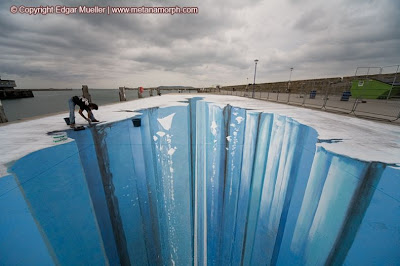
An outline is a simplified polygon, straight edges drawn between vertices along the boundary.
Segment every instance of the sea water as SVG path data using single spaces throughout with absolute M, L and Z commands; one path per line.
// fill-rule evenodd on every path
M 32 98 L 27 98 L 4 100 L 2 102 L 6 116 L 9 122 L 15 121 L 23 119 L 63 112 L 68 112 L 68 101 L 71 97 L 76 95 L 78 96 L 82 95 L 82 91 L 79 89 L 58 91 L 33 91 L 34 97 Z M 102 105 L 120 102 L 119 101 L 119 90 L 113 89 L 90 89 L 89 92 L 92 98 L 92 102 L 98 104 L 100 109 Z M 133 100 L 138 98 L 137 90 L 126 90 L 126 97 L 128 101 Z M 161 90 L 161 94 L 174 93 L 178 93 L 178 90 Z M 149 91 L 145 91 L 142 97 L 149 97 Z M 153 95 L 156 95 L 157 91 L 153 91 Z M 194 94 L 194 91 L 190 92 Z

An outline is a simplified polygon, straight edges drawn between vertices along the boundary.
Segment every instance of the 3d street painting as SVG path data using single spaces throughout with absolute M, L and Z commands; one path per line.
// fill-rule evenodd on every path
M 140 110 L 140 126 L 133 124 L 131 119 L 96 126 L 88 130 L 67 133 L 71 141 L 33 152 L 9 165 L 9 174 L 0 178 L 0 265 L 75 265 L 80 264 L 103 265 L 373 265 L 400 265 L 400 171 L 397 166 L 375 161 L 360 160 L 332 152 L 320 145 L 321 142 L 340 142 L 340 136 L 335 140 L 320 140 L 316 130 L 287 116 L 214 103 L 197 98 L 192 98 L 184 105 Z

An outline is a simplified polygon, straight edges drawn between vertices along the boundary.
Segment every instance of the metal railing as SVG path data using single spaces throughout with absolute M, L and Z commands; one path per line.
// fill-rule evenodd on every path
M 268 90 L 259 90 L 255 92 L 254 98 L 256 99 L 304 107 L 342 113 L 359 117 L 400 123 L 400 98 L 382 99 L 368 99 L 363 95 L 355 97 L 348 97 L 349 91 L 347 91 L 347 97 L 333 85 L 321 90 L 317 90 L 314 95 L 311 93 L 312 89 L 304 89 L 300 92 L 292 93 Z M 217 94 L 238 96 L 243 97 L 252 98 L 252 90 L 232 90 L 216 89 L 212 88 L 204 92 Z M 368 95 L 367 91 L 365 94 Z

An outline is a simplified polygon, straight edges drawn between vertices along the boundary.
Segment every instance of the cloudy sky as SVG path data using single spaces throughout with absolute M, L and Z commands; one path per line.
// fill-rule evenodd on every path
M 357 66 L 380 66 L 400 64 L 400 0 L 238 0 L 123 0 L 0 0 L 0 76 L 4 79 L 15 79 L 19 88 L 80 88 L 83 83 L 92 88 L 108 88 L 171 85 L 182 85 L 198 87 L 244 84 L 253 80 L 255 59 L 259 59 L 256 83 L 288 80 L 290 67 L 294 67 L 292 80 L 353 75 Z M 12 5 L 38 6 L 42 5 L 91 6 L 194 6 L 199 8 L 199 14 L 183 15 L 154 14 L 130 15 L 41 15 L 11 14 L 10 9 Z M 394 72 L 397 68 L 387 68 L 385 72 Z

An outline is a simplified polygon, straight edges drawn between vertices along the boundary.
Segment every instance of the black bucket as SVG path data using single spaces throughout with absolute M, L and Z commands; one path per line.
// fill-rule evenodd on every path
M 134 127 L 140 127 L 141 125 L 141 119 L 139 118 L 136 118 L 132 119 L 132 120 Z

